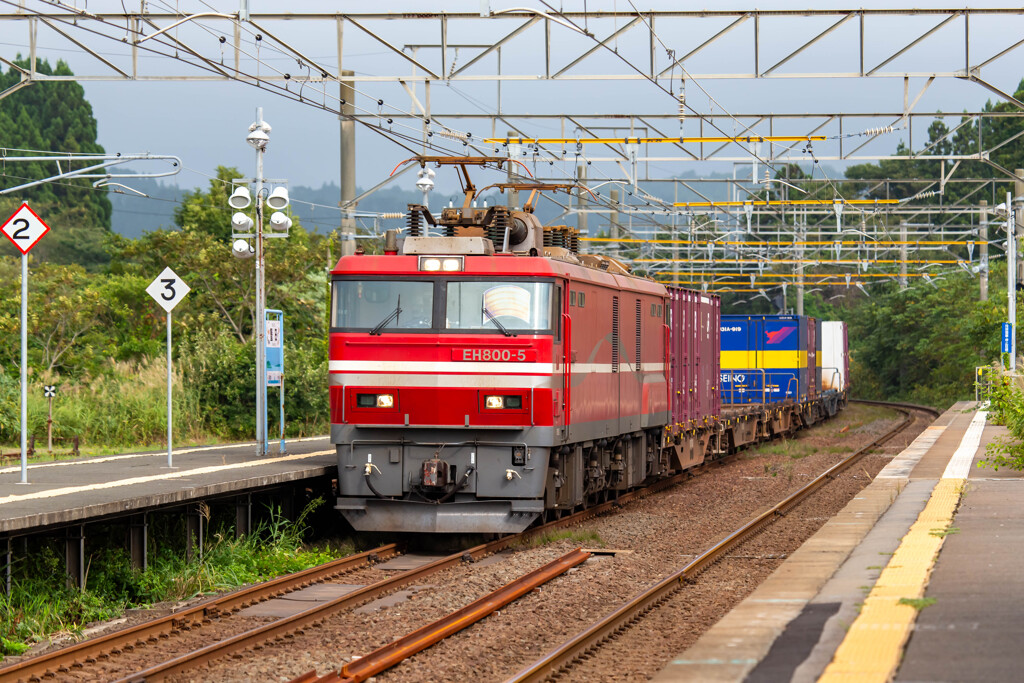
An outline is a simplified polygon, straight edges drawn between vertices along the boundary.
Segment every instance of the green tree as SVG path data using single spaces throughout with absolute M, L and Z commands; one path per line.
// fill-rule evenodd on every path
M 68 154 L 103 154 L 104 150 L 97 142 L 97 123 L 80 84 L 72 81 L 34 82 L 0 100 L 0 147 L 6 148 L 8 155 L 31 156 L 41 152 Z M 104 238 L 109 229 L 112 207 L 105 191 L 94 189 L 88 179 L 50 182 L 0 197 L 0 212 L 5 218 L 23 201 L 28 201 L 34 210 L 54 229 L 32 252 L 40 260 L 61 263 L 79 263 L 93 270 L 105 264 Z M 52 162 L 5 162 L 0 187 L 9 188 L 54 175 L 58 170 Z M 59 60 L 54 68 L 44 59 L 36 64 L 37 72 L 47 75 L 71 76 L 72 72 L 66 63 Z M 0 92 L 15 85 L 21 80 L 21 72 L 12 66 L 6 73 L 0 72 Z M 64 172 L 89 165 L 95 162 L 61 163 L 60 170 Z M 15 247 L 5 242 L 0 251 L 2 255 L 17 255 Z M 16 65 L 27 69 L 29 60 L 16 59 Z

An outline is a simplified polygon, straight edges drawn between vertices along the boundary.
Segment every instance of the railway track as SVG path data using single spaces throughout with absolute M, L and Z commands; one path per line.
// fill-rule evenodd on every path
M 199 628 L 215 619 L 238 611 L 250 605 L 321 582 L 389 558 L 399 554 L 400 550 L 396 544 L 389 544 L 377 548 L 255 585 L 201 602 L 165 616 L 94 638 L 0 668 L 0 683 L 40 680 L 47 677 L 55 677 L 86 664 L 167 638 L 179 632 Z
M 332 614 L 373 600 L 406 586 L 412 585 L 435 573 L 499 552 L 532 536 L 574 525 L 673 486 L 734 456 L 729 456 L 659 482 L 647 488 L 625 493 L 614 499 L 526 531 L 522 534 L 506 537 L 456 553 L 393 577 L 376 582 L 334 600 L 317 605 L 295 615 L 252 629 L 158 664 L 121 679 L 125 681 L 155 681 L 164 679 L 247 649 L 260 649 L 267 643 L 287 638 L 321 622 Z M 251 604 L 292 591 L 400 554 L 402 549 L 392 544 L 203 602 L 159 619 L 108 634 L 0 669 L 0 682 L 60 678 L 62 674 L 170 637 L 179 632 L 194 629 Z M 833 470 L 852 464 L 853 458 L 849 458 Z M 887 435 L 873 442 L 872 448 L 892 435 Z M 890 406 L 882 402 L 869 402 Z
M 443 618 L 429 624 L 377 649 L 365 656 L 344 665 L 341 670 L 318 677 L 314 670 L 292 679 L 291 683 L 360 683 L 384 671 L 414 654 L 427 648 L 452 634 L 469 626 L 554 578 L 587 560 L 592 554 L 581 549 L 576 549 L 502 587 Z
M 897 404 L 878 401 L 858 401 L 867 404 L 879 405 L 895 409 L 904 414 L 905 419 L 892 429 L 838 463 L 774 506 L 737 529 L 679 570 L 623 604 L 617 609 L 510 677 L 506 683 L 530 683 L 548 680 L 571 668 L 576 661 L 590 656 L 607 641 L 616 637 L 653 610 L 659 607 L 703 570 L 723 557 L 760 531 L 774 520 L 782 516 L 869 452 L 879 447 L 916 421 L 911 412 L 925 412 L 933 418 L 938 417 L 938 412 L 930 408 L 909 404 Z
M 183 631 L 190 631 L 258 602 L 279 596 L 398 555 L 403 551 L 396 543 L 381 547 L 202 602 L 157 619 L 116 631 L 0 668 L 0 683 L 57 679 L 63 674 L 171 637 Z M 616 498 L 529 530 L 522 534 L 506 537 L 452 554 L 423 566 L 373 584 L 295 615 L 217 642 L 121 679 L 125 681 L 155 681 L 202 665 L 214 659 L 298 632 L 332 613 L 370 601 L 440 571 L 502 551 L 524 538 L 576 524 L 675 485 L 691 477 L 692 473 L 682 473 L 640 490 L 625 493 Z

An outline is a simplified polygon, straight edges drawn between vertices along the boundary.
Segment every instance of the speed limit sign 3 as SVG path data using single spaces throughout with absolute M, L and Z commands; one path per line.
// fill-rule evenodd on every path
M 190 288 L 174 272 L 171 268 L 167 267 L 145 290 L 165 311 L 169 312 L 190 292 Z

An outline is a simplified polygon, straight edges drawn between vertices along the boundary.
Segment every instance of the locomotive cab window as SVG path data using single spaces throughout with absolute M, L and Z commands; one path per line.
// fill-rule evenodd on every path
M 552 329 L 552 300 L 553 286 L 551 282 L 452 280 L 447 282 L 445 317 L 447 329 L 467 330 L 492 330 L 500 332 L 521 331 L 547 331 Z
M 332 327 L 337 328 L 383 332 L 395 330 L 424 330 L 433 328 L 434 282 L 429 280 L 334 280 L 332 291 Z

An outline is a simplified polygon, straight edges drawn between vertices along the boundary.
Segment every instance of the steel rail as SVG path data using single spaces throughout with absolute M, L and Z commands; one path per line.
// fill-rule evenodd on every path
M 332 672 L 318 678 L 316 672 L 312 671 L 293 679 L 291 683 L 360 683 L 378 674 L 451 635 L 473 624 L 545 583 L 587 560 L 592 554 L 581 549 L 576 549 L 557 559 L 484 596 L 460 609 L 342 666 L 340 671 Z
M 238 651 L 259 646 L 265 642 L 284 637 L 290 633 L 300 632 L 309 625 L 319 623 L 334 612 L 352 607 L 419 580 L 434 573 L 501 551 L 524 539 L 553 530 L 574 525 L 681 483 L 693 477 L 697 473 L 722 464 L 732 458 L 734 454 L 706 461 L 701 465 L 656 482 L 645 488 L 624 493 L 615 498 L 515 535 L 510 535 L 440 559 L 423 566 L 375 583 L 281 620 L 273 622 L 169 660 L 122 679 L 119 683 L 145 681 L 157 681 Z
M 786 512 L 867 453 L 893 437 L 914 421 L 910 410 L 925 411 L 937 417 L 938 413 L 934 409 L 908 404 L 897 404 L 878 401 L 854 401 L 894 408 L 905 415 L 905 419 L 891 430 L 830 468 L 793 494 L 733 532 L 684 567 L 628 601 L 616 610 L 510 677 L 505 683 L 518 683 L 544 681 L 569 665 L 585 652 L 599 646 L 602 642 L 628 627 L 665 601 L 702 570 L 755 534 L 777 517 L 784 516 Z
M 420 580 L 435 573 L 469 562 L 474 562 L 486 556 L 503 550 L 524 539 L 556 529 L 576 524 L 680 483 L 694 475 L 688 471 L 660 481 L 646 488 L 628 492 L 616 498 L 554 521 L 444 557 L 422 566 L 383 580 L 277 621 L 269 623 L 164 662 L 121 679 L 117 683 L 138 683 L 142 681 L 159 681 L 238 651 L 259 646 L 292 633 L 301 633 L 305 628 L 319 623 L 335 612 L 353 607 Z
M 339 574 L 389 558 L 399 553 L 397 544 L 389 544 L 374 549 L 241 589 L 228 594 L 212 598 L 162 617 L 94 638 L 0 668 L 0 683 L 21 680 L 37 680 L 49 675 L 59 675 L 83 663 L 91 663 L 106 655 L 119 653 L 166 637 L 180 630 L 200 626 L 221 615 L 239 610 L 250 604 L 320 582 Z

